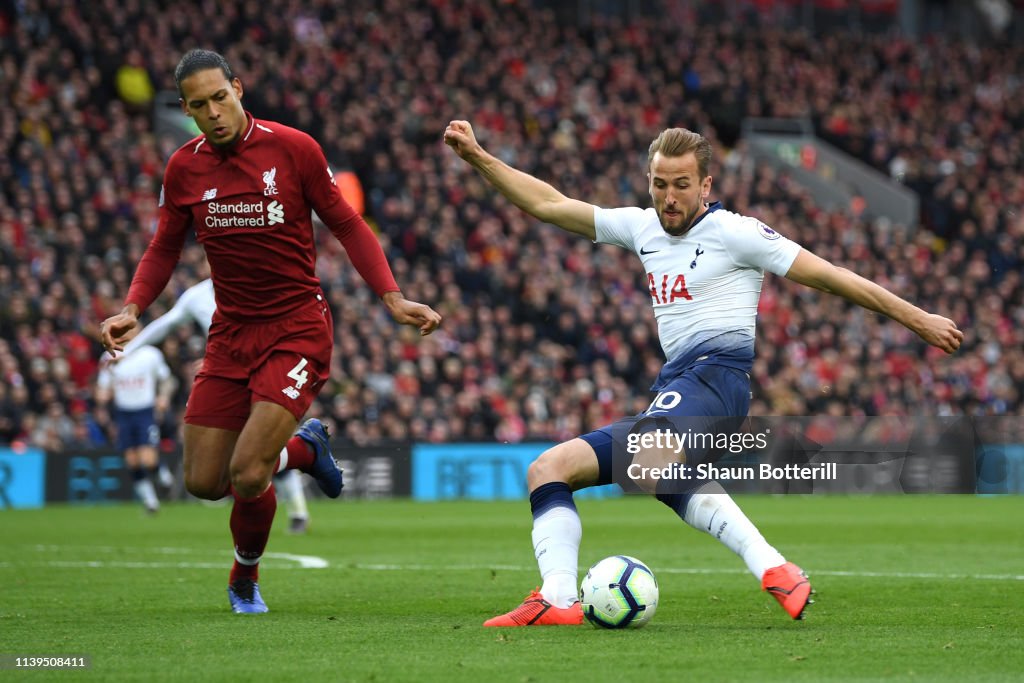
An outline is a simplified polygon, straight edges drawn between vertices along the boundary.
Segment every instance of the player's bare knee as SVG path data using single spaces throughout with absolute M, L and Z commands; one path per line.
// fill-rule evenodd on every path
M 192 495 L 198 498 L 206 500 L 218 500 L 228 494 L 228 488 L 227 483 L 219 480 L 211 480 L 208 478 L 202 478 L 192 473 L 186 472 L 185 481 L 185 488 Z
M 571 476 L 568 460 L 558 446 L 544 452 L 529 465 L 527 476 L 529 489 L 532 490 L 544 484 L 555 481 L 568 482 Z
M 257 464 L 237 467 L 232 465 L 230 474 L 232 486 L 236 495 L 243 498 L 251 498 L 259 495 L 267 488 L 271 474 L 262 466 Z

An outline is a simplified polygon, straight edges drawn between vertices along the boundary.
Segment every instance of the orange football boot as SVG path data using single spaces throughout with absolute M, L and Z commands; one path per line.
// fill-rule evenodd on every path
M 583 614 L 581 606 L 578 601 L 567 608 L 557 608 L 543 598 L 536 588 L 520 605 L 508 613 L 494 617 L 484 622 L 484 627 L 507 627 L 530 626 L 559 625 L 580 625 L 583 621 Z
M 769 592 L 793 619 L 802 619 L 805 608 L 814 601 L 809 598 L 814 593 L 805 573 L 794 563 L 788 562 L 780 566 L 768 569 L 765 573 L 762 580 L 762 590 Z

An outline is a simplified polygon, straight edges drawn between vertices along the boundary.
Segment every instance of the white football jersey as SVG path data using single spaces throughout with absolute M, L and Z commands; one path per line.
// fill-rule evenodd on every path
M 129 355 L 143 346 L 158 344 L 174 329 L 193 320 L 201 326 L 204 332 L 208 334 L 216 307 L 212 279 L 207 279 L 187 289 L 169 311 L 147 325 L 125 346 L 124 353 Z
M 724 210 L 716 201 L 684 236 L 674 237 L 665 232 L 654 209 L 633 207 L 610 209 L 595 208 L 596 242 L 617 245 L 633 251 L 639 256 L 644 266 L 662 347 L 668 361 L 654 388 L 698 360 L 710 359 L 748 371 L 753 360 L 756 313 L 765 270 L 785 276 L 802 247 L 755 219 Z
M 121 410 L 138 410 L 153 407 L 156 401 L 158 385 L 161 381 L 165 381 L 171 377 L 171 371 L 160 351 L 152 346 L 146 346 L 112 364 L 108 359 L 101 360 L 101 368 L 97 381 L 100 388 L 112 390 L 114 406 Z

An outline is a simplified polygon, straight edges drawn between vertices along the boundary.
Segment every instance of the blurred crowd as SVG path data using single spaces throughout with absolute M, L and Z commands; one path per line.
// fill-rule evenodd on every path
M 824 257 L 870 278 L 924 308 L 953 318 L 967 334 L 962 350 L 948 358 L 893 322 L 769 274 L 762 292 L 752 415 L 1024 415 L 1024 101 L 1021 44 L 967 42 L 937 35 L 915 42 L 895 34 L 834 30 L 819 36 L 766 21 L 753 28 L 700 12 L 700 3 L 677 3 L 649 18 L 592 15 L 583 24 L 528 2 L 356 0 L 271 0 L 212 3 L 19 0 L 0 3 L 0 429 L 0 443 L 20 441 L 59 451 L 109 443 L 110 419 L 91 399 L 101 349 L 96 338 L 99 321 L 120 309 L 134 269 L 154 230 L 163 163 L 179 142 L 153 127 L 153 94 L 174 88 L 172 70 L 185 49 L 206 47 L 223 51 L 246 87 L 245 104 L 254 115 L 302 128 L 318 139 L 334 167 L 354 170 L 365 190 L 367 220 L 376 228 L 406 296 L 431 304 L 446 317 L 442 330 L 427 339 L 393 324 L 326 229 L 319 232 L 319 274 L 335 313 L 337 345 L 331 375 L 311 413 L 331 420 L 339 437 L 360 445 L 385 440 L 562 440 L 647 407 L 649 385 L 663 362 L 642 267 L 630 252 L 582 241 L 531 219 L 492 191 L 440 141 L 448 119 L 465 117 L 491 152 L 574 196 L 604 206 L 649 205 L 644 169 L 648 144 L 663 127 L 681 125 L 705 133 L 716 147 L 712 196 L 733 211 L 751 214 Z M 920 193 L 923 219 L 916 228 L 864 217 L 855 210 L 823 211 L 786 175 L 755 164 L 737 135 L 743 116 L 808 116 L 820 135 Z M 167 437 L 173 440 L 204 340 L 200 330 L 188 327 L 161 345 L 180 382 L 175 408 L 162 417 Z M 161 314 L 203 271 L 202 249 L 193 243 L 148 318 Z

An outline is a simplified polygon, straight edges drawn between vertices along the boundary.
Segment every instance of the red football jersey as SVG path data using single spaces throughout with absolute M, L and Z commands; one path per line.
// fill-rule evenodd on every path
M 307 301 L 320 285 L 314 269 L 316 256 L 311 211 L 316 213 L 343 245 L 360 274 L 378 295 L 399 289 L 374 233 L 341 196 L 320 146 L 308 135 L 290 127 L 249 117 L 249 126 L 232 146 L 220 150 L 201 135 L 176 151 L 168 161 L 161 193 L 158 229 L 137 268 L 126 301 L 145 310 L 164 288 L 176 264 L 189 229 L 194 229 L 199 242 L 204 246 L 210 265 L 219 314 L 240 322 L 257 322 L 280 318 Z

